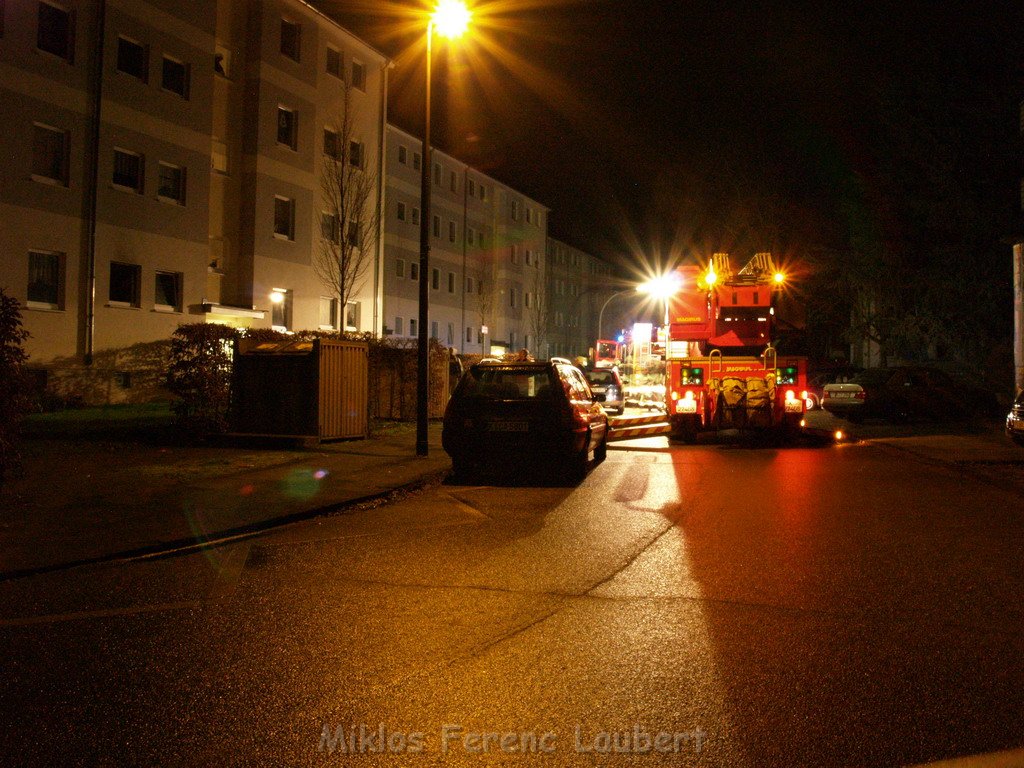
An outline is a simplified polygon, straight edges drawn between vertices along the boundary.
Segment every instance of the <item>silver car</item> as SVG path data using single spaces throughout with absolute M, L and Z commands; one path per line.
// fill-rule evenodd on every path
M 601 368 L 583 371 L 584 375 L 587 380 L 596 399 L 606 411 L 613 414 L 620 415 L 624 412 L 624 389 L 620 378 L 616 370 L 612 368 Z
M 1024 445 L 1024 391 L 1017 396 L 1011 409 L 1006 418 L 1005 430 L 1007 435 L 1018 445 Z

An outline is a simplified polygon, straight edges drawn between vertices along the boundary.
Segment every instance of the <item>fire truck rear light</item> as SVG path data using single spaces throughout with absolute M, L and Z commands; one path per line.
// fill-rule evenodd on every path
M 673 390 L 671 393 L 671 399 L 674 401 L 679 399 L 679 394 L 677 391 Z
M 692 402 L 695 398 L 693 391 L 688 390 L 684 394 L 683 399 L 687 402 Z
M 791 402 L 796 400 L 796 396 L 794 390 L 785 390 L 785 398 L 786 402 Z
M 801 399 L 806 400 L 808 397 L 808 392 L 805 390 L 801 392 Z

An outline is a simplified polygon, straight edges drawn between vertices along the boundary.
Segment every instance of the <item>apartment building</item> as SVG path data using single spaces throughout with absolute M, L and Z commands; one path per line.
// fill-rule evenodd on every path
M 600 332 L 597 327 L 600 308 L 611 293 L 617 289 L 613 284 L 612 268 L 600 259 L 564 242 L 549 237 L 546 249 L 548 303 L 546 339 L 548 355 L 572 358 L 588 355 Z
M 30 0 L 0 3 L 0 93 L 9 123 L 0 141 L 6 161 L 0 168 L 0 285 L 22 303 L 32 365 L 91 363 L 91 375 L 126 381 L 116 370 L 102 370 L 103 353 L 169 337 L 178 324 L 205 321 L 284 328 L 341 327 L 378 332 L 383 328 L 378 302 L 382 244 L 379 232 L 359 233 L 372 265 L 345 308 L 317 275 L 315 260 L 323 237 L 352 232 L 351 223 L 328 220 L 320 189 L 326 155 L 344 158 L 378 180 L 363 222 L 373 222 L 383 196 L 382 167 L 388 59 L 300 0 Z M 344 136 L 337 131 L 341 113 L 349 115 Z
M 431 209 L 430 213 L 429 336 L 464 354 L 496 354 L 521 348 L 536 349 L 539 336 L 544 334 L 545 283 L 544 254 L 549 210 L 545 206 L 435 148 L 431 155 Z M 417 338 L 418 304 L 422 140 L 390 124 L 387 129 L 383 302 L 385 333 L 398 338 Z

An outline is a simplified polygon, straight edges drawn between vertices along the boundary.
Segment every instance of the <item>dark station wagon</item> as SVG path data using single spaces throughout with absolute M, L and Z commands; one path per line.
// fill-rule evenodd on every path
M 585 478 L 591 453 L 597 461 L 602 461 L 607 454 L 608 419 L 582 374 L 576 367 L 562 361 L 516 362 L 483 361 L 470 367 L 462 377 L 448 404 L 444 419 L 442 438 L 444 450 L 451 456 L 456 477 L 462 477 L 479 465 L 499 466 L 503 471 L 557 469 L 575 481 Z

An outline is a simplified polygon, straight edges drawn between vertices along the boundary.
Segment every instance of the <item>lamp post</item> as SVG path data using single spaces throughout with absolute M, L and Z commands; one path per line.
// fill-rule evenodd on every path
M 418 334 L 416 456 L 428 456 L 429 349 L 428 345 L 429 299 L 429 262 L 431 214 L 430 210 L 431 158 L 431 94 L 432 40 L 435 29 L 443 36 L 453 39 L 462 34 L 468 24 L 470 13 L 461 0 L 441 0 L 428 20 L 426 39 L 425 117 L 421 169 L 421 208 L 420 231 Z
M 603 314 L 605 309 L 612 300 L 617 297 L 629 293 L 634 293 L 639 289 L 633 289 L 631 288 L 613 293 L 603 304 L 599 313 L 598 328 L 598 339 L 603 338 Z

